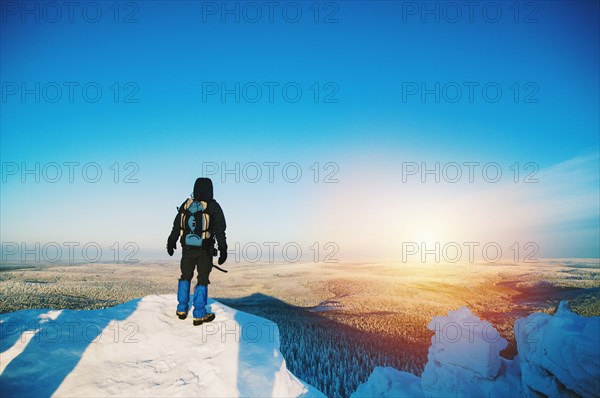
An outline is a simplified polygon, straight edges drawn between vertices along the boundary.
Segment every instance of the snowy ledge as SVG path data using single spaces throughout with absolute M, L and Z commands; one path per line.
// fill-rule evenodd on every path
M 154 295 L 101 310 L 26 310 L 0 315 L 0 397 L 25 396 L 95 397 L 118 396 L 194 396 L 198 397 L 273 396 L 287 397 L 306 396 L 323 397 L 321 393 L 289 372 L 279 348 L 279 332 L 276 324 L 265 319 L 235 310 L 213 300 L 209 300 L 209 310 L 217 315 L 212 323 L 194 327 L 191 317 L 183 321 L 175 318 L 176 295 Z

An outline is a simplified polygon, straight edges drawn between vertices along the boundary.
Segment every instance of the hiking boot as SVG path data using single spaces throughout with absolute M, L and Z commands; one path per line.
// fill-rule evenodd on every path
M 177 315 L 179 319 L 184 320 L 187 318 L 188 312 L 184 312 L 176 311 L 176 315 Z
M 200 318 L 194 318 L 193 320 L 193 324 L 194 326 L 198 326 L 204 323 L 210 322 L 214 320 L 215 319 L 215 315 L 212 313 L 207 313 L 204 317 Z

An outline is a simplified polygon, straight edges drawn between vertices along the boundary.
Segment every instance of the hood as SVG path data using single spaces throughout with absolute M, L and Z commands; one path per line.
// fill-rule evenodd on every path
M 213 198 L 213 186 L 212 182 L 210 178 L 198 178 L 195 182 L 194 186 L 193 195 L 194 199 L 205 201 L 212 200 Z

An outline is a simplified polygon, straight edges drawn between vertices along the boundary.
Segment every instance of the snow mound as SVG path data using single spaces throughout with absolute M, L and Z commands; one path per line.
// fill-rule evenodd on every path
M 491 325 L 475 316 L 465 307 L 452 311 L 445 317 L 435 317 L 427 327 L 435 332 L 428 353 L 428 361 L 420 378 L 409 373 L 389 368 L 375 368 L 368 381 L 360 385 L 352 397 L 540 397 L 598 397 L 600 390 L 600 317 L 585 318 L 571 312 L 565 302 L 561 302 L 558 311 L 554 316 L 543 313 L 536 313 L 515 322 L 515 334 L 517 341 L 518 354 L 513 361 L 500 357 L 499 353 L 508 344 Z
M 367 382 L 360 385 L 357 390 L 353 393 L 351 397 L 384 397 L 407 398 L 419 398 L 424 397 L 421 387 L 421 380 L 419 377 L 407 372 L 402 372 L 390 367 L 375 367 Z
M 478 397 L 482 396 L 499 397 L 515 396 L 520 389 L 517 365 L 513 362 L 500 357 L 499 352 L 506 347 L 508 343 L 489 322 L 482 321 L 477 317 L 466 306 L 454 311 L 450 311 L 447 317 L 434 317 L 427 328 L 435 332 L 428 354 L 428 361 L 422 375 L 422 389 L 427 397 L 446 397 L 451 396 Z
M 493 327 L 488 323 L 484 323 L 477 317 L 472 314 L 468 308 L 462 307 L 458 310 L 449 312 L 448 317 L 434 317 L 427 328 L 435 332 L 428 355 L 429 363 L 435 362 L 448 367 L 455 367 L 464 368 L 474 372 L 477 377 L 492 379 L 497 375 L 501 365 L 499 354 L 508 344 L 504 338 L 500 337 Z M 436 368 L 429 367 L 429 371 L 436 371 Z
M 573 396 L 572 391 L 584 397 L 598 397 L 600 393 L 600 317 L 586 318 L 571 312 L 566 302 L 561 302 L 555 316 L 542 313 L 535 313 L 515 322 L 515 335 L 520 337 L 517 340 L 518 353 L 521 360 L 522 384 L 526 397 L 537 397 L 539 392 L 549 397 L 562 396 Z
M 0 396 L 58 396 L 62 397 L 101 396 L 185 396 L 208 397 L 263 396 L 324 396 L 319 391 L 297 378 L 287 370 L 284 358 L 279 350 L 279 333 L 276 324 L 268 320 L 235 310 L 213 300 L 209 300 L 209 311 L 215 313 L 217 319 L 210 323 L 194 327 L 190 316 L 184 321 L 175 318 L 176 295 L 154 295 L 101 310 L 24 310 L 0 316 Z

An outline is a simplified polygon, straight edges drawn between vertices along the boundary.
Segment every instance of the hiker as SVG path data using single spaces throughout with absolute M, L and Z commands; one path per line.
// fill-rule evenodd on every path
M 197 283 L 195 287 L 193 299 L 193 324 L 197 326 L 215 319 L 215 315 L 206 311 L 205 307 L 207 303 L 208 293 L 209 275 L 213 267 L 226 272 L 213 264 L 213 256 L 218 255 L 214 246 L 216 237 L 219 253 L 218 264 L 222 265 L 227 259 L 226 224 L 223 212 L 217 201 L 213 199 L 213 186 L 210 178 L 198 178 L 195 182 L 192 197 L 187 199 L 178 209 L 178 213 L 174 221 L 172 230 L 167 242 L 167 253 L 172 256 L 176 247 L 176 243 L 179 237 L 182 250 L 181 267 L 181 276 L 178 282 L 178 289 L 177 296 L 178 302 L 176 314 L 180 319 L 186 319 L 189 309 L 190 284 L 194 274 L 194 269 L 197 268 Z

